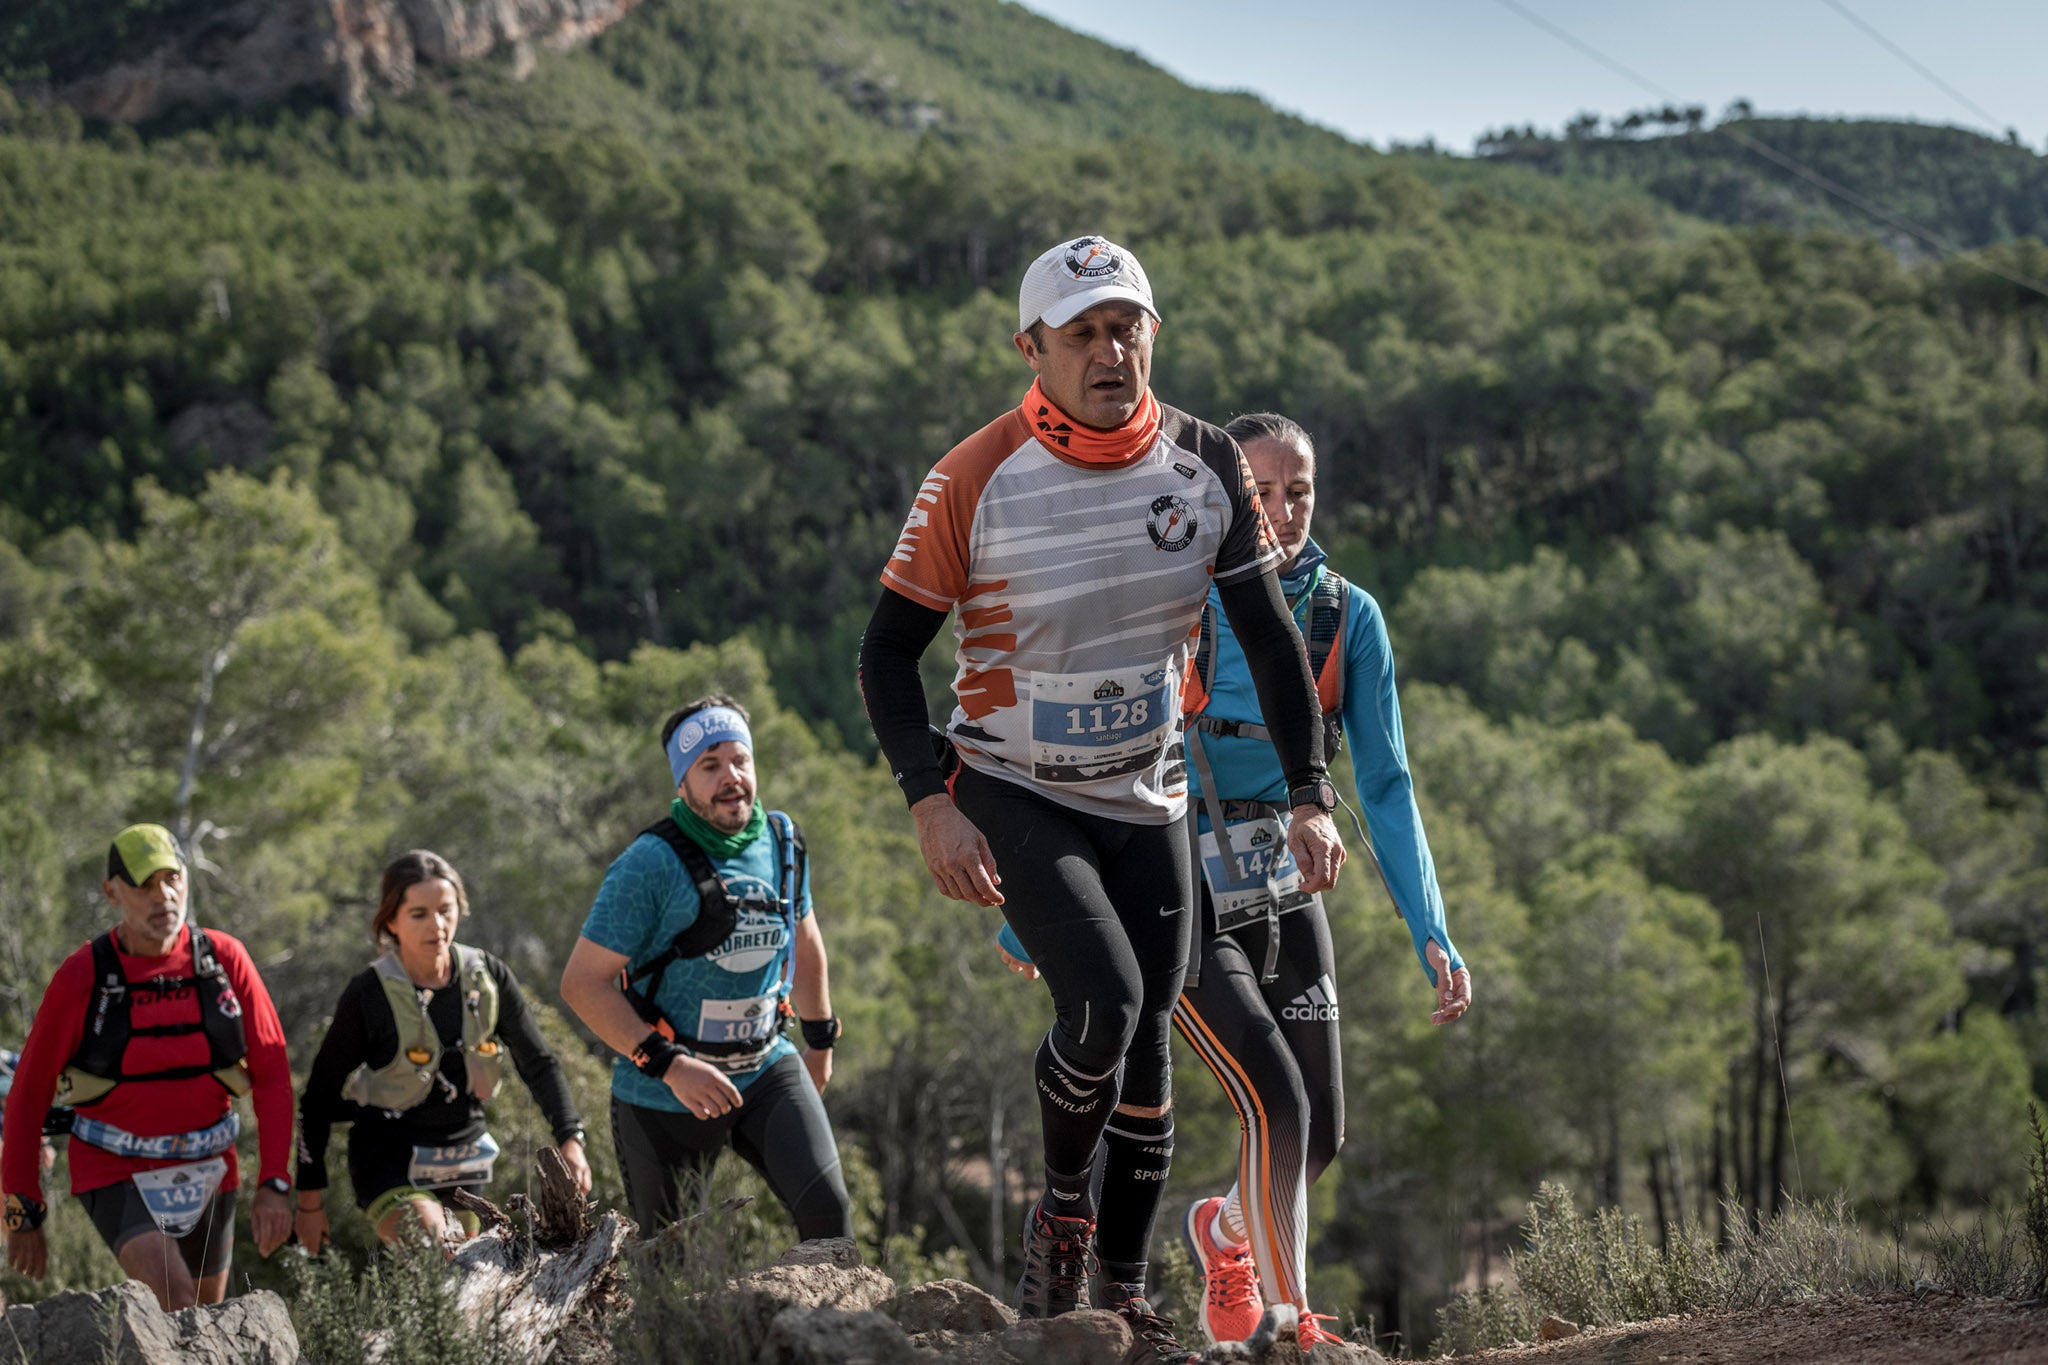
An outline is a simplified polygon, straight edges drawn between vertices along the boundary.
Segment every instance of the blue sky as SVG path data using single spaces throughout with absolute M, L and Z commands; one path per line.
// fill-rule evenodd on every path
M 1478 132 L 1505 124 L 1558 128 L 1580 109 L 1610 115 L 1662 102 L 1492 0 L 1268 0 L 1252 5 L 1214 0 L 1125 0 L 1115 5 L 1067 0 L 1025 0 L 1027 7 L 1076 30 L 1131 49 L 1197 86 L 1254 90 L 1270 103 L 1376 145 L 1433 138 L 1450 150 L 1469 151 Z M 1974 127 L 2001 137 L 2009 125 L 2038 152 L 2048 136 L 2048 0 L 1840 0 L 1841 4 L 1993 117 L 1987 121 L 1881 46 L 1825 0 L 1637 0 L 1520 0 L 1521 4 L 1713 116 L 1736 97 L 1748 97 L 1759 111 L 1909 119 Z

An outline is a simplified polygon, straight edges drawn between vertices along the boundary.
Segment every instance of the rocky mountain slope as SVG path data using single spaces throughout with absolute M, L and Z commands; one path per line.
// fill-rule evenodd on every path
M 566 51 L 605 30 L 638 5 L 640 0 L 240 0 L 192 15 L 156 39 L 145 51 L 54 85 L 55 96 L 88 118 L 130 122 L 147 120 L 186 106 L 270 104 L 306 90 L 327 92 L 352 113 L 366 113 L 377 92 L 403 94 L 413 89 L 422 67 L 448 67 L 509 48 L 516 68 L 531 66 L 535 47 Z

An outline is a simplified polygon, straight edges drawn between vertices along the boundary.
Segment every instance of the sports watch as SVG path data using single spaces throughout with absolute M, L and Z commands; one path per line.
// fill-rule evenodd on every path
M 274 1176 L 260 1182 L 260 1188 L 283 1195 L 290 1193 L 291 1187 L 290 1182 L 283 1177 Z
M 1314 806 L 1326 814 L 1334 811 L 1337 804 L 1337 795 L 1333 784 L 1325 777 L 1293 788 L 1289 791 L 1288 800 L 1290 809 L 1306 805 Z

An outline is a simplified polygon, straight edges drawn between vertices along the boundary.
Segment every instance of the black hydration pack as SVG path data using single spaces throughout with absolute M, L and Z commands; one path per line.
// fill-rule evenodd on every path
M 77 1108 L 99 1102 L 124 1080 L 178 1080 L 210 1075 L 234 1095 L 247 1094 L 251 1087 L 245 1064 L 247 1046 L 241 1004 L 229 984 L 206 932 L 195 924 L 189 931 L 194 975 L 182 978 L 162 977 L 133 985 L 125 978 L 111 930 L 96 937 L 91 944 L 95 985 L 80 1043 L 60 1078 L 57 1102 Z M 132 1070 L 126 1062 L 131 1041 L 142 1038 L 180 1036 L 203 1032 L 210 1052 L 205 1064 Z M 131 1023 L 132 995 L 138 987 L 156 992 L 189 989 L 196 991 L 200 1017 L 194 1022 L 138 1028 Z
M 703 848 L 685 835 L 672 817 L 662 819 L 642 832 L 662 839 L 674 853 L 699 893 L 699 916 L 660 953 L 642 964 L 621 969 L 619 986 L 641 1019 L 657 1032 L 705 1060 L 724 1066 L 766 1053 L 793 1016 L 788 997 L 793 983 L 796 915 L 807 876 L 807 851 L 800 827 L 785 813 L 771 810 L 767 820 L 778 846 L 781 874 L 778 901 L 786 929 L 785 962 L 774 1030 L 764 1039 L 735 1042 L 705 1042 L 677 1028 L 655 1001 L 667 968 L 679 959 L 706 957 L 728 941 L 738 924 L 740 899 L 735 897 Z

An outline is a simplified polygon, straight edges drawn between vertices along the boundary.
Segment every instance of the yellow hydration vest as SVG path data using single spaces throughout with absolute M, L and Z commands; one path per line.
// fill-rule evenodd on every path
M 415 985 L 394 951 L 373 963 L 398 1039 L 391 1059 L 380 1067 L 358 1066 L 344 1089 L 348 1098 L 366 1107 L 399 1112 L 418 1105 L 431 1094 L 442 1056 L 441 1039 L 427 1012 L 427 999 Z M 455 946 L 455 980 L 464 992 L 461 1044 L 466 1065 L 468 1093 L 481 1102 L 490 1101 L 502 1075 L 502 1047 L 495 1037 L 499 1003 L 498 987 L 479 950 L 459 944 Z

